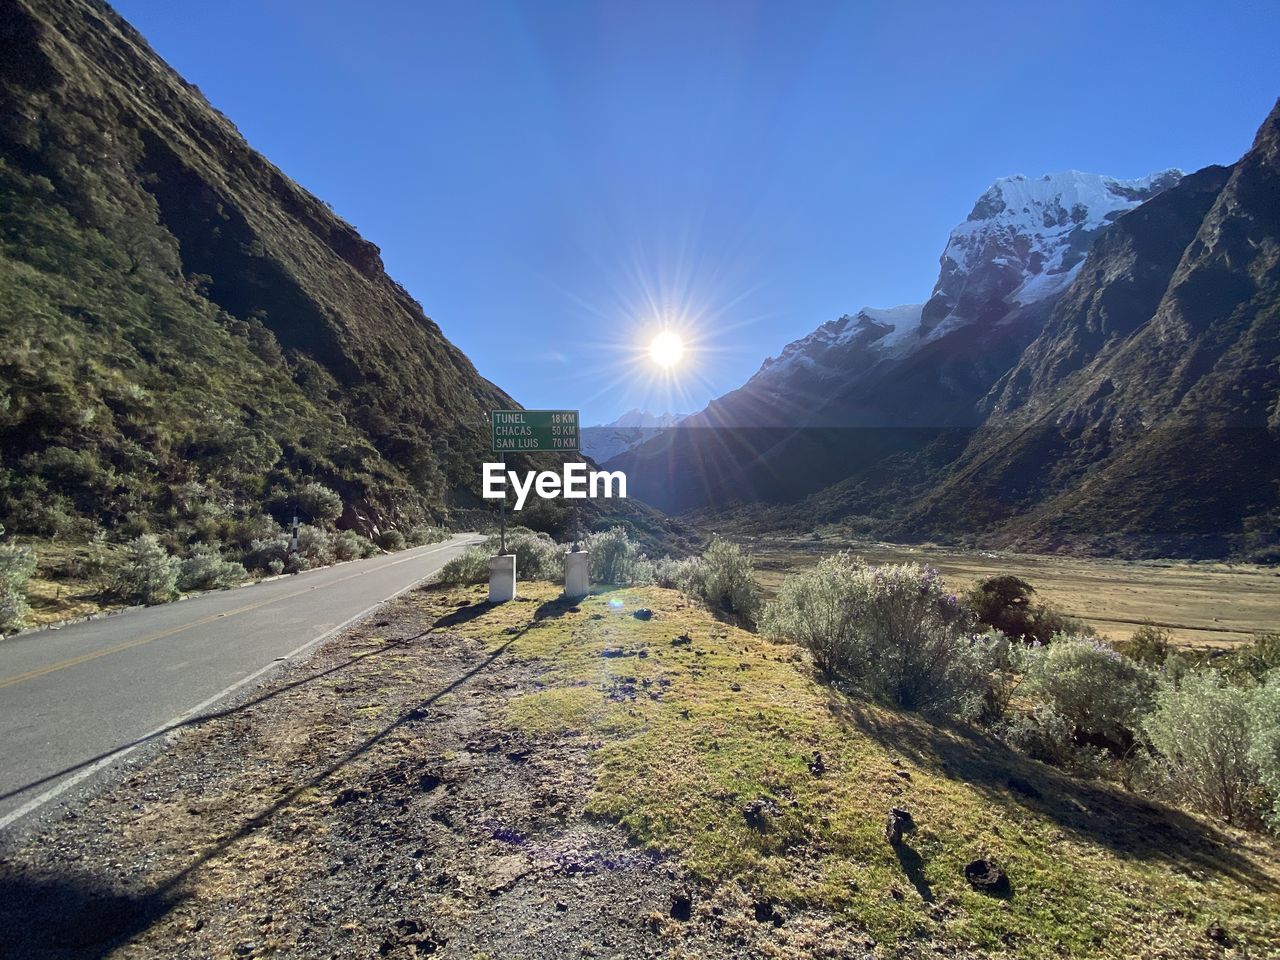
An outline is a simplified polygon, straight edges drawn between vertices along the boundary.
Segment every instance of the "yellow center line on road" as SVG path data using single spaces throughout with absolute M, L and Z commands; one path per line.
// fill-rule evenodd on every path
M 151 634 L 35 669 L 0 680 L 1 689 L 106 656 L 163 639 L 212 622 L 244 613 L 281 601 L 303 595 L 317 589 L 317 585 L 203 617 L 168 630 Z M 333 586 L 354 578 L 387 569 L 398 564 L 421 558 L 457 544 L 448 544 L 412 557 L 404 557 L 382 565 L 353 573 L 326 583 L 325 586 Z

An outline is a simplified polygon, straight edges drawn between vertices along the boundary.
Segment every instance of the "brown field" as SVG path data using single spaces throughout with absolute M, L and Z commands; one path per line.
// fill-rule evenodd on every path
M 981 577 L 1010 572 L 1030 582 L 1042 597 L 1074 617 L 1084 620 L 1113 641 L 1126 639 L 1147 620 L 1168 629 L 1178 643 L 1191 647 L 1225 647 L 1248 641 L 1256 633 L 1280 630 L 1280 569 L 1247 564 L 1104 560 L 982 551 L 964 552 L 935 547 L 834 541 L 758 540 L 748 544 L 756 558 L 757 578 L 768 596 L 774 594 L 787 575 L 815 565 L 823 557 L 844 548 L 873 563 L 916 562 L 936 567 L 955 590 L 964 590 Z

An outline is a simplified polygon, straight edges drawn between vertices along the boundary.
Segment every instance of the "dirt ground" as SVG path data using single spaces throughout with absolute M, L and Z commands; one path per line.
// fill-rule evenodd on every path
M 863 956 L 863 935 L 797 916 L 783 929 L 752 914 L 752 902 L 734 888 L 700 890 L 678 863 L 629 845 L 620 826 L 585 816 L 588 740 L 568 738 L 537 740 L 509 732 L 498 719 L 508 700 L 538 687 L 537 669 L 502 646 L 490 649 L 453 629 L 484 610 L 424 589 L 400 598 L 384 615 L 325 645 L 308 663 L 295 665 L 244 703 L 197 723 L 170 749 L 0 861 L 0 956 L 17 958 L 334 957 L 464 957 L 469 958 Z
M 761 541 L 749 544 L 757 560 L 757 579 L 771 596 L 788 574 L 815 565 L 824 556 L 845 548 L 875 563 L 917 562 L 938 568 L 952 587 L 963 590 L 981 578 L 1000 573 L 1012 573 L 1029 581 L 1040 595 L 1074 617 L 1082 619 L 1113 640 L 1127 639 L 1137 627 L 1148 620 L 1168 629 L 1178 643 L 1194 647 L 1224 647 L 1246 642 L 1258 632 L 1280 631 L 1280 569 L 1241 564 L 1106 560 L 988 552 L 958 552 L 937 548 L 874 543 L 842 543 L 835 541 Z

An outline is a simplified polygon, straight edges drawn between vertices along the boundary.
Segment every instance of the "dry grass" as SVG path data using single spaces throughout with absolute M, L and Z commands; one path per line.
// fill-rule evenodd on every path
M 1104 560 L 994 552 L 960 552 L 934 547 L 915 547 L 881 543 L 854 543 L 776 540 L 750 544 L 756 558 L 757 579 L 770 597 L 789 574 L 815 566 L 822 557 L 845 548 L 875 563 L 920 562 L 938 568 L 952 588 L 962 590 L 983 577 L 1009 572 L 1028 580 L 1042 597 L 1072 616 L 1082 619 L 1112 640 L 1126 639 L 1147 620 L 1167 628 L 1177 643 L 1190 647 L 1227 647 L 1246 642 L 1256 633 L 1280 630 L 1280 570 L 1244 564 Z

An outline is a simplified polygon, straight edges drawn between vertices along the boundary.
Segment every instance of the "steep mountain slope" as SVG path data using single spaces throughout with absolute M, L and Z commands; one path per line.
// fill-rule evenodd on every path
M 944 529 L 990 530 L 998 540 L 1049 548 L 1064 547 L 1202 556 L 1240 554 L 1272 558 L 1280 548 L 1280 108 L 1277 103 L 1245 157 L 1231 168 L 1206 168 L 1117 222 L 1098 243 L 1042 333 L 987 398 L 990 417 L 936 491 L 900 527 L 901 533 L 928 536 Z
M 11 533 L 82 538 L 103 527 L 127 533 L 194 523 L 210 538 L 226 537 L 225 522 L 267 510 L 286 515 L 296 488 L 314 478 L 338 490 L 351 508 L 345 522 L 362 527 L 444 519 L 451 507 L 479 505 L 480 462 L 488 458 L 486 411 L 517 404 L 482 376 L 401 287 L 385 275 L 377 247 L 249 147 L 233 125 L 155 55 L 132 28 L 98 0 L 0 0 L 0 372 L 0 520 Z
M 674 426 L 683 419 L 685 415 L 668 413 L 654 414 L 648 411 L 632 409 L 610 423 L 583 427 L 581 431 L 582 452 L 598 463 L 602 463 L 643 443 L 664 429 Z
M 1115 218 L 1177 182 L 1181 173 L 1171 170 L 1129 181 L 1073 171 L 1032 180 L 1019 176 L 1000 179 L 978 199 L 969 217 L 952 231 L 942 255 L 938 279 L 926 304 L 881 309 L 868 308 L 828 323 L 771 359 L 742 387 L 712 402 L 706 410 L 612 464 L 629 470 L 637 494 L 673 511 L 761 500 L 784 505 L 840 482 L 883 490 L 886 471 L 906 477 L 933 471 L 953 457 L 985 415 L 979 403 L 1044 326 L 1050 309 L 1081 268 L 1085 251 Z M 833 505 L 823 516 L 835 520 L 845 508 Z M 893 483 L 894 499 L 901 499 L 900 483 Z
M 9 530 L 51 535 L 97 522 L 143 524 L 171 507 L 174 484 L 200 483 L 209 501 L 256 499 L 312 475 L 340 489 L 346 498 L 392 518 L 443 514 L 446 501 L 477 482 L 484 410 L 512 401 L 482 377 L 410 297 L 384 274 L 378 249 L 246 145 L 234 127 L 155 55 L 135 32 L 106 7 L 92 2 L 7 2 L 0 7 L 5 53 L 0 84 L 0 280 L 3 473 L 0 514 Z

